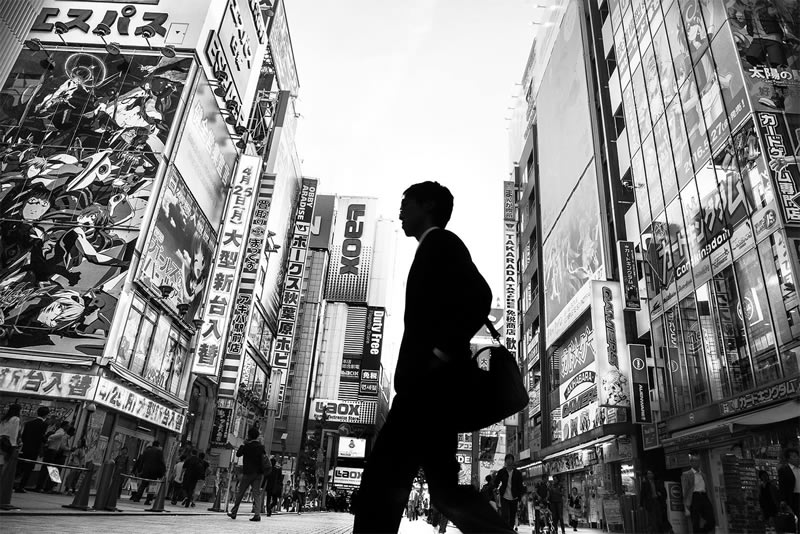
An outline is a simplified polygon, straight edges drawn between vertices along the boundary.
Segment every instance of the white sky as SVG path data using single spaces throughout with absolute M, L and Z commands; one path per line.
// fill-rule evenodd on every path
M 509 178 L 508 120 L 516 83 L 520 83 L 536 27 L 530 22 L 541 18 L 540 0 L 284 0 L 300 83 L 298 145 L 304 175 L 320 178 L 320 192 L 378 197 L 380 215 L 396 219 L 403 190 L 413 183 L 431 178 L 449 187 L 455 198 L 454 214 L 448 227 L 464 240 L 497 299 L 502 292 L 502 181 Z M 417 242 L 401 234 L 393 288 L 394 296 L 383 359 L 385 366 L 393 372 L 402 315 L 402 288 Z

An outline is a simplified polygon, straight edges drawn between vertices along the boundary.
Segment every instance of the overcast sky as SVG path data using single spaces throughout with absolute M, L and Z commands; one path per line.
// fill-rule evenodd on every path
M 433 178 L 451 189 L 456 200 L 450 228 L 466 242 L 477 265 L 490 284 L 496 300 L 502 293 L 502 181 L 509 178 L 508 121 L 516 82 L 520 83 L 536 27 L 532 23 L 543 0 L 338 0 L 284 0 L 300 80 L 298 144 L 304 175 L 320 178 L 320 193 L 373 196 L 379 199 L 379 213 L 385 217 L 397 218 L 402 191 L 413 183 Z M 401 235 L 394 286 L 401 289 L 417 243 Z M 402 302 L 394 301 L 391 331 L 398 332 Z M 384 362 L 392 372 L 395 355 L 384 353 Z M 391 342 L 387 352 L 397 351 Z

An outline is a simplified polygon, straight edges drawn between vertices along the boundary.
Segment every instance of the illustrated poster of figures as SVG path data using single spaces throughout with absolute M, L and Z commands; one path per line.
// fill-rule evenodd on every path
M 0 95 L 0 208 L 4 216 L 0 228 L 0 341 L 3 345 L 52 352 L 92 355 L 101 355 L 135 246 L 164 147 L 192 59 L 155 56 L 113 56 L 99 53 L 55 51 L 47 55 L 23 50 Z
M 203 300 L 203 294 L 210 268 L 216 237 L 210 225 L 175 167 L 170 165 L 168 172 L 154 229 L 145 252 L 139 277 L 157 291 L 161 285 L 169 285 L 175 289 L 169 299 L 173 306 L 180 304 L 189 304 L 189 310 L 183 317 L 188 321 L 194 318 Z
M 800 6 L 796 0 L 726 0 L 728 18 L 745 77 L 752 104 L 756 111 L 783 111 L 800 114 Z
M 594 166 L 590 165 L 544 244 L 545 317 L 548 330 L 548 342 L 556 340 L 550 335 L 557 335 L 567 328 L 589 304 L 587 281 L 601 277 L 603 262 L 603 252 L 600 234 L 600 219 L 597 188 Z M 569 302 L 583 290 L 586 294 L 586 299 L 576 299 L 575 303 Z M 570 309 L 566 309 L 570 303 Z

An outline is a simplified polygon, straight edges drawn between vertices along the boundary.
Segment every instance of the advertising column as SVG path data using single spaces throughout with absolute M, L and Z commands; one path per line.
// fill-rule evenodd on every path
M 367 313 L 364 343 L 360 369 L 360 381 L 359 394 L 377 397 L 378 393 L 378 384 L 380 376 L 380 366 L 383 343 L 384 321 L 386 313 L 385 308 L 369 307 Z
M 515 210 L 515 195 L 514 182 L 505 180 L 504 185 L 504 281 L 505 303 L 505 325 L 504 330 L 505 346 L 517 360 L 518 329 L 517 298 L 517 234 Z

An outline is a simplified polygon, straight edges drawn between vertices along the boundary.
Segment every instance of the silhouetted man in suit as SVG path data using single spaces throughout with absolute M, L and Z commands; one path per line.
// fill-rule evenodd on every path
M 46 419 L 50 411 L 48 407 L 44 406 L 40 406 L 37 410 L 37 418 L 31 420 L 26 423 L 21 434 L 21 439 L 22 443 L 20 451 L 19 458 L 35 461 L 38 457 L 41 451 L 47 427 Z M 19 461 L 17 469 L 20 473 L 20 480 L 18 485 L 16 491 L 20 493 L 24 493 L 31 473 L 34 467 L 34 463 Z M 43 465 L 42 469 L 46 469 Z
M 439 409 L 442 400 L 453 397 L 470 357 L 469 341 L 483 323 L 490 310 L 491 294 L 489 287 L 473 263 L 466 247 L 456 235 L 444 229 L 452 214 L 453 198 L 448 189 L 435 182 L 424 182 L 412 186 L 405 191 L 401 204 L 400 217 L 405 234 L 420 241 L 408 276 L 404 320 L 405 328 L 395 373 L 395 397 L 389 414 L 368 460 L 362 478 L 354 525 L 354 534 L 397 532 L 411 486 L 420 466 L 424 469 L 431 494 L 431 503 L 463 532 L 513 532 L 474 487 L 458 485 L 457 431 L 448 424 L 448 414 Z
M 785 451 L 784 456 L 786 463 L 778 469 L 779 493 L 781 502 L 789 506 L 796 516 L 800 516 L 800 451 L 795 448 L 790 448 Z

